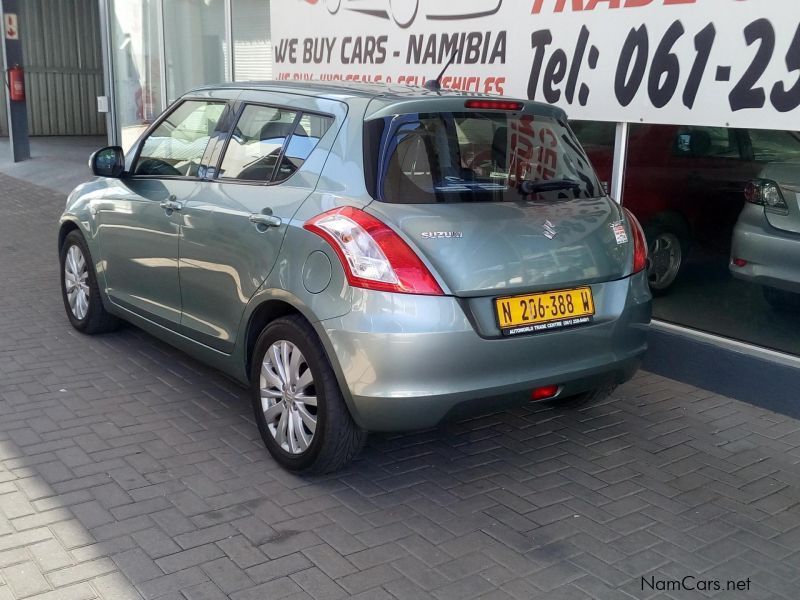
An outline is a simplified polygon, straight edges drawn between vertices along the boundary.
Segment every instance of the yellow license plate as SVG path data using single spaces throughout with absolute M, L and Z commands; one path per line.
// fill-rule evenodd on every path
M 562 290 L 520 296 L 500 298 L 495 300 L 499 326 L 505 335 L 512 335 L 545 331 L 589 323 L 595 312 L 594 302 L 590 286 L 572 289 Z

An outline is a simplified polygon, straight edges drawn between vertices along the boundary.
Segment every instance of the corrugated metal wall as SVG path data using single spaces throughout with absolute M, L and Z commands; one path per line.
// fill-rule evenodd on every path
M 254 80 L 272 79 L 272 45 L 270 41 L 270 5 L 268 1 L 260 0 L 232 0 L 232 16 L 234 59 L 234 73 L 237 81 Z
M 105 135 L 105 117 L 97 112 L 96 97 L 103 94 L 103 77 L 98 4 L 97 0 L 26 0 L 20 3 L 19 23 L 23 46 L 26 76 L 26 93 L 28 104 L 29 131 L 31 135 Z

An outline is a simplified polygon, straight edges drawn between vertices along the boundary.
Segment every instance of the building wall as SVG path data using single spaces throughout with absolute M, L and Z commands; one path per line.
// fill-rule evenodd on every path
M 103 95 L 103 77 L 98 4 L 95 0 L 26 0 L 21 4 L 19 17 L 25 64 L 29 130 L 30 135 L 104 135 L 106 131 L 104 115 L 97 112 L 96 96 Z
M 112 77 L 111 81 L 113 118 L 116 129 L 110 137 L 125 149 L 129 148 L 148 125 L 173 101 L 191 89 L 203 85 L 226 81 L 263 80 L 272 77 L 272 46 L 270 36 L 270 0 L 99 0 L 108 10 L 109 61 Z
M 232 16 L 234 60 L 234 77 L 236 81 L 253 80 L 264 80 L 272 78 L 272 64 L 273 60 L 272 47 L 270 39 L 270 8 L 269 3 L 262 0 L 235 0 L 232 4 Z

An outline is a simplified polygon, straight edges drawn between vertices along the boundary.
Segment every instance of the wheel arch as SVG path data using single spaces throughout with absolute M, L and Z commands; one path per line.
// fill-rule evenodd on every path
M 253 356 L 257 340 L 261 332 L 271 322 L 281 317 L 289 315 L 298 315 L 304 319 L 316 333 L 320 342 L 320 346 L 332 369 L 346 404 L 354 420 L 361 426 L 360 416 L 351 396 L 349 387 L 342 371 L 335 352 L 318 321 L 314 320 L 307 312 L 307 308 L 298 300 L 290 295 L 282 295 L 278 297 L 269 297 L 258 303 L 249 316 L 243 333 L 241 349 L 244 366 L 244 376 L 243 383 L 250 382 Z
M 297 314 L 307 319 L 297 307 L 287 301 L 280 299 L 268 299 L 259 304 L 252 312 L 248 321 L 245 334 L 245 345 L 244 352 L 246 376 L 249 380 L 251 371 L 253 354 L 257 340 L 261 332 L 268 324 L 277 319 L 284 316 Z
M 643 225 L 645 229 L 649 228 L 652 230 L 658 228 L 664 228 L 676 234 L 687 242 L 691 239 L 692 233 L 692 229 L 690 221 L 685 214 L 676 210 L 664 210 L 655 214 L 647 223 Z
M 77 230 L 83 234 L 83 230 L 77 222 L 71 219 L 63 219 L 59 227 L 58 236 L 58 243 L 57 250 L 60 251 L 68 234 L 72 231 Z M 84 239 L 86 237 L 84 233 Z

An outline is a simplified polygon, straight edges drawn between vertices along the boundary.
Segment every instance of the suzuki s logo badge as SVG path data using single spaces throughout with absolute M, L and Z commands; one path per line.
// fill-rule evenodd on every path
M 459 238 L 463 238 L 463 233 L 459 231 L 432 231 L 430 232 L 423 232 L 420 234 L 423 239 L 444 239 Z
M 543 225 L 543 232 L 544 236 L 551 240 L 555 238 L 557 234 L 557 232 L 553 224 L 548 220 L 546 220 Z

